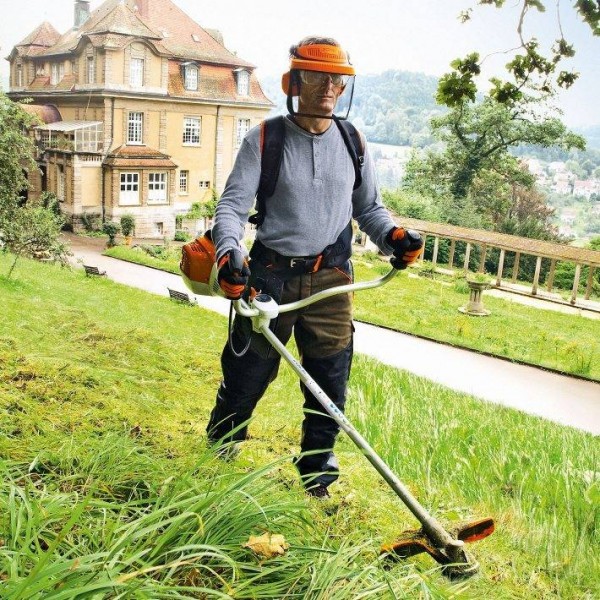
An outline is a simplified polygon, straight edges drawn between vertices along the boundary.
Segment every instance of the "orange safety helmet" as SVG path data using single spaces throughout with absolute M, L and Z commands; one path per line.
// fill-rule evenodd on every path
M 292 78 L 292 85 L 290 89 L 290 78 L 293 71 L 303 70 L 314 71 L 338 74 L 354 76 L 356 71 L 349 61 L 348 54 L 339 46 L 315 43 L 296 47 L 290 61 L 290 70 L 282 75 L 282 88 L 285 94 L 291 96 L 297 96 L 299 93 L 296 82 Z

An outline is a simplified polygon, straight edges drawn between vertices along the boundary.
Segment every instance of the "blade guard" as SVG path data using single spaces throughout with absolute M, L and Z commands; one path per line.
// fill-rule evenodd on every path
M 402 560 L 422 553 L 426 553 L 439 563 L 447 567 L 453 563 L 452 559 L 446 554 L 444 548 L 436 548 L 423 530 L 405 532 L 402 538 L 394 542 L 382 546 L 381 552 L 389 557 Z M 472 522 L 460 524 L 452 530 L 453 537 L 462 542 L 469 543 L 481 540 L 492 534 L 495 528 L 494 520 L 490 518 L 484 518 Z M 462 569 L 459 563 L 452 571 L 451 576 L 469 576 L 472 566 L 465 564 L 466 570 Z

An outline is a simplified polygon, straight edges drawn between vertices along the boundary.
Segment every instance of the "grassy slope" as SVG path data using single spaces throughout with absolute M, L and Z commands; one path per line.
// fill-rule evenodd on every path
M 165 482 L 171 476 L 199 494 L 218 486 L 220 476 L 237 479 L 295 451 L 299 434 L 301 398 L 294 377 L 285 367 L 259 408 L 241 458 L 230 466 L 199 460 L 204 454 L 204 429 L 219 377 L 218 355 L 227 331 L 223 318 L 111 283 L 23 260 L 14 281 L 0 280 L 0 457 L 12 464 L 0 495 L 2 534 L 8 548 L 0 553 L 1 565 L 14 564 L 10 552 L 15 528 L 7 479 L 16 482 L 16 488 L 25 489 L 26 472 L 36 475 L 35 490 L 43 483 L 63 493 L 84 487 L 93 472 L 97 488 L 93 496 L 117 498 L 152 495 L 146 488 L 171 489 Z M 391 572 L 398 597 L 420 586 L 434 597 L 507 598 L 591 598 L 598 594 L 600 525 L 599 439 L 466 397 L 358 356 L 352 378 L 349 416 L 429 509 L 447 523 L 476 515 L 493 514 L 500 530 L 475 548 L 485 576 L 471 581 L 462 592 L 436 575 L 422 575 L 432 564 L 420 558 Z M 374 548 L 415 523 L 346 438 L 338 445 L 343 474 L 331 504 L 297 507 L 304 502 L 288 459 L 271 467 L 266 476 L 269 493 L 253 490 L 266 508 L 229 537 L 224 552 L 246 565 L 248 557 L 240 554 L 240 540 L 274 522 L 300 547 L 276 564 L 286 570 L 308 555 L 306 548 L 321 544 L 337 549 L 323 566 L 324 573 L 337 569 L 331 558 L 339 555 L 349 565 L 348 545 L 356 552 L 352 564 L 371 566 Z M 378 570 L 360 573 L 358 589 L 374 588 L 374 597 L 386 597 L 380 585 L 387 575 Z M 335 597 L 356 598 L 358 592 L 349 585 Z M 62 524 L 71 513 L 68 503 L 57 523 Z M 315 529 L 297 526 L 298 514 Z M 252 597 L 252 588 L 238 592 L 238 597 Z M 303 597 L 334 597 L 305 591 Z M 114 517 L 123 526 L 131 514 Z M 306 576 L 282 574 L 304 583 Z M 237 509 L 234 504 L 227 519 L 234 520 Z M 5 272 L 7 263 L 0 257 L 0 272 Z M 108 446 L 114 454 L 104 462 Z M 52 564 L 59 564 L 58 555 L 52 554 Z M 108 527 L 95 524 L 102 535 Z M 342 579 L 354 581 L 347 572 Z

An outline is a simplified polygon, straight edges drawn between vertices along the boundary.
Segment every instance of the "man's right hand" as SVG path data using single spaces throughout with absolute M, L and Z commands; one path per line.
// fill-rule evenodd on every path
M 247 262 L 240 250 L 232 249 L 225 253 L 218 261 L 218 282 L 226 297 L 231 300 L 238 300 L 242 295 L 248 282 L 250 271 Z

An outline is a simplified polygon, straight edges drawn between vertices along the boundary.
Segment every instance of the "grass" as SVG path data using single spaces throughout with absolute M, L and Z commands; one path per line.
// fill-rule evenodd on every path
M 355 295 L 355 317 L 360 320 L 459 346 L 600 381 L 600 320 L 527 306 L 507 299 L 483 295 L 485 307 L 492 312 L 487 318 L 471 317 L 458 312 L 458 307 L 465 305 L 468 298 L 468 290 L 464 279 L 449 280 L 400 276 L 384 287 Z M 384 261 L 374 264 L 356 261 L 355 267 L 357 280 L 372 278 L 378 273 L 389 269 Z
M 485 305 L 492 313 L 484 319 L 460 314 L 457 309 L 466 304 L 469 294 L 465 278 L 442 278 L 408 277 L 404 273 L 384 287 L 355 295 L 355 318 L 370 323 L 506 358 L 600 381 L 600 320 L 596 320 L 527 306 L 505 299 L 484 295 Z M 107 251 L 106 254 L 179 274 L 180 247 L 173 247 L 155 257 L 142 249 L 117 246 Z M 354 259 L 356 280 L 369 280 L 388 270 L 390 264 L 373 256 L 368 260 Z
M 497 518 L 498 532 L 472 549 L 482 564 L 482 576 L 457 585 L 445 581 L 428 558 L 419 557 L 386 569 L 378 557 L 378 546 L 416 523 L 344 435 L 337 448 L 343 475 L 333 489 L 333 499 L 323 504 L 304 498 L 290 459 L 297 450 L 301 418 L 301 396 L 294 376 L 285 366 L 260 405 L 240 457 L 232 463 L 217 462 L 206 448 L 204 430 L 219 378 L 219 353 L 226 336 L 225 319 L 209 312 L 172 303 L 166 299 L 48 265 L 22 261 L 13 280 L 0 279 L 0 507 L 0 572 L 4 598 L 297 598 L 320 599 L 397 598 L 596 598 L 600 592 L 600 472 L 599 438 L 516 412 L 484 403 L 358 356 L 350 384 L 349 417 L 428 509 L 449 526 L 460 520 L 489 514 Z M 266 532 L 282 534 L 291 546 L 283 556 L 262 559 L 244 545 L 251 536 Z M 5 272 L 8 260 L 0 256 L 0 273 Z

